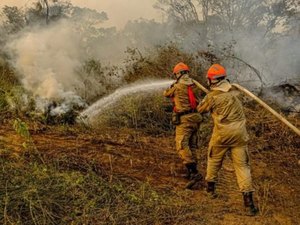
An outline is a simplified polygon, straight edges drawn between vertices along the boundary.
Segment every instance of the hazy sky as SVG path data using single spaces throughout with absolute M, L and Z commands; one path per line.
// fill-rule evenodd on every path
M 77 5 L 82 7 L 86 7 L 95 9 L 99 11 L 104 11 L 108 14 L 109 20 L 105 25 L 109 26 L 110 25 L 114 25 L 120 28 L 124 26 L 127 21 L 137 19 L 142 17 L 149 19 L 155 18 L 157 20 L 161 21 L 161 13 L 153 8 L 153 4 L 157 1 L 155 0 L 70 0 L 73 5 Z M 0 0 L 0 8 L 4 5 L 8 5 L 10 6 L 14 5 L 19 6 L 25 6 L 25 5 L 29 6 L 35 0 Z

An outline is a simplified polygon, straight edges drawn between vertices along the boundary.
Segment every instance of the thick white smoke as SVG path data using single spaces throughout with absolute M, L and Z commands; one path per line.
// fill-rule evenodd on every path
M 40 97 L 50 99 L 55 99 L 63 97 L 64 93 L 75 90 L 73 89 L 80 81 L 74 74 L 74 69 L 79 66 L 83 58 L 83 50 L 81 47 L 81 41 L 77 35 L 74 32 L 71 25 L 65 21 L 53 25 L 42 29 L 37 28 L 26 32 L 17 38 L 13 40 L 8 44 L 8 48 L 13 54 L 12 62 L 19 74 L 22 82 L 25 88 Z
M 57 101 L 61 102 L 52 113 L 58 114 L 62 114 L 70 110 L 75 105 L 79 106 L 84 106 L 84 102 L 76 93 L 75 87 L 80 86 L 82 82 L 75 72 L 75 69 L 80 66 L 84 58 L 84 50 L 82 47 L 82 41 L 79 36 L 75 33 L 71 23 L 66 21 L 62 21 L 46 27 L 36 27 L 26 31 L 19 35 L 8 43 L 7 49 L 11 54 L 11 62 L 15 68 L 25 89 L 33 93 L 37 101 L 37 109 L 44 112 L 51 101 Z

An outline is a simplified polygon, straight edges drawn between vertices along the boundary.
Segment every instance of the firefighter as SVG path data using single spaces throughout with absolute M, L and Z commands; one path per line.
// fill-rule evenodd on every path
M 239 188 L 243 195 L 244 203 L 249 215 L 256 215 L 258 211 L 254 204 L 252 194 L 254 190 L 251 175 L 248 149 L 247 144 L 249 139 L 246 127 L 246 121 L 242 104 L 232 90 L 232 87 L 230 83 L 226 78 L 226 72 L 225 68 L 218 64 L 214 64 L 209 69 L 207 73 L 207 79 L 211 90 L 197 107 L 198 112 L 202 113 L 209 112 L 211 113 L 214 123 L 213 133 L 209 142 L 207 168 L 207 172 L 206 176 L 207 186 L 206 191 L 212 198 L 216 198 L 215 186 L 218 176 L 218 172 L 222 166 L 222 162 L 227 152 L 230 153 L 238 183 Z
M 176 65 L 173 70 L 173 74 L 176 80 L 168 89 L 164 91 L 164 96 L 172 99 L 173 103 L 172 123 L 176 126 L 175 135 L 176 149 L 185 166 L 187 170 L 187 173 L 184 177 L 189 180 L 190 180 L 186 187 L 190 189 L 195 184 L 202 179 L 202 175 L 198 172 L 197 165 L 196 151 L 198 147 L 197 144 L 197 132 L 203 117 L 198 113 L 196 108 L 200 100 L 201 93 L 197 86 L 193 82 L 193 81 L 189 76 L 190 69 L 187 65 L 181 62 Z

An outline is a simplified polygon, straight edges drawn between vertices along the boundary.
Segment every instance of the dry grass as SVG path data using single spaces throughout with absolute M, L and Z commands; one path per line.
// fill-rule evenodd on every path
M 276 224 L 286 220 L 291 224 L 296 224 L 299 204 L 299 175 L 298 165 L 293 162 L 300 158 L 298 150 L 299 140 L 291 132 L 258 107 L 246 107 L 249 132 L 251 136 L 250 149 L 252 157 L 253 174 L 256 188 L 255 200 L 260 208 L 260 215 L 254 219 L 243 216 L 242 196 L 238 191 L 235 181 L 234 173 L 222 170 L 218 187 L 220 198 L 212 201 L 206 197 L 203 185 L 193 191 L 184 191 L 185 182 L 178 175 L 181 163 L 174 149 L 173 135 L 156 137 L 147 135 L 138 129 L 100 127 L 94 130 L 88 130 L 84 127 L 62 126 L 49 126 L 28 122 L 29 130 L 37 153 L 31 149 L 25 149 L 20 145 L 9 144 L 18 137 L 10 124 L 5 126 L 7 142 L 3 143 L 0 160 L 2 172 L 0 179 L 1 184 L 0 195 L 3 200 L 0 210 L 3 214 L 0 221 L 7 224 L 83 224 Z M 208 119 L 203 125 L 199 133 L 202 145 L 199 154 L 201 173 L 205 172 L 206 150 L 212 122 Z M 19 143 L 24 142 L 20 138 Z
M 71 158 L 67 157 L 58 159 L 43 164 L 39 157 L 35 156 L 32 152 L 23 152 L 23 156 L 17 158 L 13 157 L 10 151 L 1 149 L 0 162 L 1 170 L 0 181 L 1 185 L 0 192 L 0 198 L 4 200 L 0 202 L 0 218 L 1 224 L 183 224 L 186 219 L 190 217 L 189 213 L 195 210 L 183 199 L 177 199 L 174 193 L 155 190 L 151 185 L 127 178 L 126 180 L 118 178 L 118 175 L 114 175 L 113 179 L 109 180 L 109 176 L 103 174 L 99 174 L 99 169 L 95 172 L 91 161 L 80 161 L 80 167 L 74 167 L 69 167 Z

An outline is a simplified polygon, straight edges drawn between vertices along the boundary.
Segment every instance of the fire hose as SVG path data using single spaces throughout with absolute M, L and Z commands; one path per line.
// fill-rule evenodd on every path
M 253 99 L 267 110 L 283 123 L 289 127 L 291 129 L 299 136 L 300 136 L 300 130 L 292 124 L 286 119 L 281 115 L 273 109 L 263 101 L 251 92 L 245 88 L 239 85 L 240 84 L 233 83 L 232 86 L 233 86 L 239 90 Z M 197 81 L 195 80 L 192 81 L 203 91 L 207 94 L 208 92 L 209 94 L 209 90 L 207 89 Z

